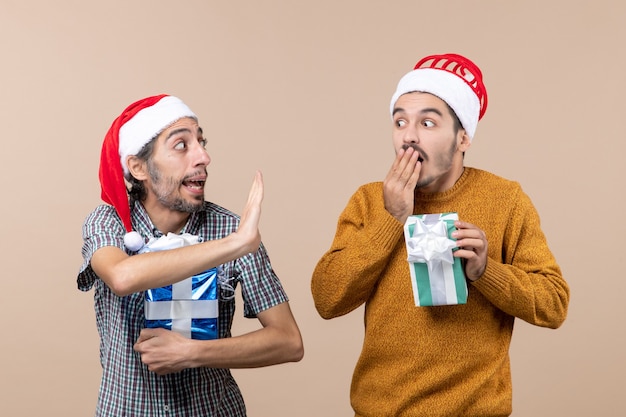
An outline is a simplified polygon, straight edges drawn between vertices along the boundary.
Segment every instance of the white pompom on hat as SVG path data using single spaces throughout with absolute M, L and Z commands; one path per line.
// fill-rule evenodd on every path
M 132 227 L 129 202 L 125 180 L 129 174 L 126 162 L 127 156 L 135 155 L 149 142 L 168 127 L 181 118 L 188 117 L 196 118 L 195 114 L 178 98 L 170 95 L 162 94 L 141 99 L 128 106 L 113 122 L 104 139 L 102 147 L 99 171 L 99 178 L 101 186 L 101 197 L 104 202 L 113 206 L 121 219 L 128 233 L 124 238 L 126 248 L 132 251 L 138 251 L 143 245 L 143 240 L 138 233 L 132 231 Z
M 390 102 L 390 112 L 392 116 L 396 102 L 401 95 L 412 92 L 424 92 L 432 94 L 438 97 L 448 104 L 456 114 L 471 140 L 474 136 L 478 122 L 483 116 L 487 107 L 487 92 L 483 82 L 481 70 L 470 60 L 458 54 L 445 54 L 441 55 L 432 55 L 422 58 L 415 66 L 413 70 L 403 76 L 399 82 Z

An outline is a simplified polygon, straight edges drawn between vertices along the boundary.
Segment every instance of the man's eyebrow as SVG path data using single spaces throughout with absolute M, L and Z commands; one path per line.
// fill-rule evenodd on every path
M 183 133 L 191 133 L 191 130 L 187 128 L 180 128 L 172 131 L 166 136 L 165 141 L 169 140 L 170 138 L 178 134 Z
M 435 113 L 443 118 L 443 114 L 439 109 L 435 108 L 425 108 L 419 111 L 420 114 Z M 398 107 L 395 107 L 392 113 L 392 116 L 399 112 L 404 112 L 406 111 L 402 108 Z
M 396 113 L 400 112 L 404 112 L 404 109 L 399 107 L 395 107 L 393 110 L 392 115 L 393 117 Z
M 174 136 L 181 133 L 192 133 L 191 129 L 187 128 L 180 128 L 169 132 L 164 141 L 165 142 L 166 142 Z M 203 136 L 203 131 L 201 127 L 198 127 L 197 132 L 198 136 Z
M 421 114 L 431 113 L 429 112 L 435 113 L 441 117 L 443 117 L 443 114 L 439 109 L 435 108 L 425 108 L 420 111 Z

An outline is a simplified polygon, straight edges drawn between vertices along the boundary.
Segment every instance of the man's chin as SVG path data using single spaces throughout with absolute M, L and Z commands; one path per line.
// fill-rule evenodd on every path
M 199 198 L 192 201 L 177 200 L 170 208 L 177 211 L 187 213 L 194 213 L 199 211 L 203 208 L 204 202 L 204 198 Z
M 431 185 L 433 181 L 426 178 L 424 179 L 419 179 L 415 187 L 415 191 L 419 191 L 424 189 Z
M 203 198 L 199 198 L 198 200 L 191 204 L 189 204 L 189 211 L 187 212 L 194 213 L 200 211 L 203 207 L 204 203 L 204 199 Z

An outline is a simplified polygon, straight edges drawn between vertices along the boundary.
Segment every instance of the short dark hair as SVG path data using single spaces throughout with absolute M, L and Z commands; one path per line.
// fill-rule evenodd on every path
M 463 128 L 462 124 L 461 124 L 460 120 L 452 108 L 444 101 L 449 111 L 449 112 L 453 119 L 453 124 L 454 134 L 456 135 L 459 131 L 459 130 Z M 465 152 L 463 152 L 463 156 L 464 158 Z
M 138 180 L 131 175 L 133 174 L 129 174 L 128 180 L 130 184 L 130 189 L 129 187 L 128 192 L 130 199 L 130 203 L 131 209 L 136 201 L 141 201 L 145 200 L 147 193 L 143 182 Z M 153 155 L 154 151 L 154 146 L 156 141 L 157 136 L 153 137 L 149 142 L 145 144 L 135 156 L 141 160 L 146 162 L 150 161 Z
M 454 128 L 455 134 L 463 127 L 460 121 L 460 120 L 452 108 L 444 101 L 447 107 L 449 112 L 453 119 L 454 124 Z

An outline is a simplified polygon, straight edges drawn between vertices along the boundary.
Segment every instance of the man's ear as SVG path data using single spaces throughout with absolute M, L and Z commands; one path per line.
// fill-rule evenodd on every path
M 459 143 L 458 144 L 458 148 L 461 152 L 465 152 L 471 145 L 471 140 L 468 135 L 465 129 L 460 129 L 458 133 L 458 135 L 460 135 Z
M 132 155 L 127 157 L 126 163 L 131 176 L 140 181 L 144 180 L 148 178 L 147 162 L 139 158 L 136 156 Z

